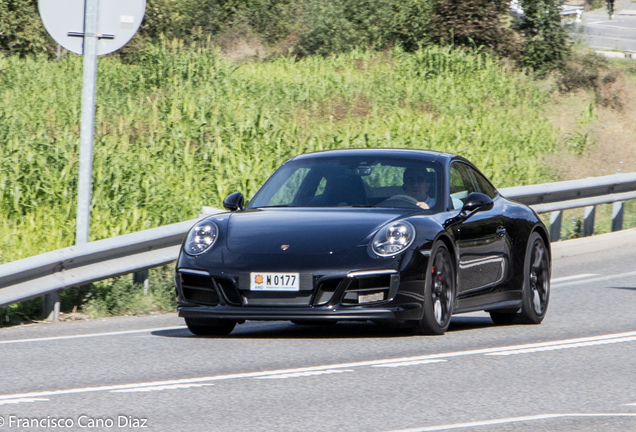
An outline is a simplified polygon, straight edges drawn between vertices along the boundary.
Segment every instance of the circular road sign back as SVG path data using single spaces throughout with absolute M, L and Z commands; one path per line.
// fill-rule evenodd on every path
M 98 12 L 98 32 L 97 55 L 103 55 L 108 54 L 121 48 L 135 35 L 144 17 L 146 5 L 146 0 L 100 0 Z M 85 0 L 39 0 L 38 4 L 41 17 L 46 28 L 55 41 L 68 50 L 77 54 L 83 54 L 84 16 Z

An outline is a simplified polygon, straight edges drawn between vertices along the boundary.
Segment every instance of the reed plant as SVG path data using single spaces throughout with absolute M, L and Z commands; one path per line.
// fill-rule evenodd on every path
M 425 48 L 414 53 L 357 51 L 329 57 L 284 58 L 238 64 L 225 59 L 212 48 L 186 49 L 181 42 L 164 40 L 162 44 L 147 48 L 136 63 L 126 64 L 114 57 L 99 58 L 90 240 L 96 240 L 194 218 L 203 205 L 220 207 L 225 195 L 240 190 L 249 199 L 263 182 L 284 160 L 301 153 L 337 148 L 378 147 L 430 149 L 461 154 L 476 163 L 499 187 L 537 183 L 550 179 L 541 157 L 553 150 L 557 134 L 541 110 L 546 96 L 527 75 L 510 71 L 488 55 L 443 48 Z M 0 215 L 0 262 L 7 262 L 74 244 L 81 100 L 82 58 L 70 54 L 59 62 L 38 58 L 0 57 L 0 199 L 3 211 Z

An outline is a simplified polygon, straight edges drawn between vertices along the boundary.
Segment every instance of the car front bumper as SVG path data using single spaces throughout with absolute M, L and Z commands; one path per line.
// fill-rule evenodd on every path
M 362 307 L 346 308 L 330 307 L 308 308 L 284 308 L 280 307 L 270 308 L 246 308 L 222 306 L 211 307 L 207 306 L 182 306 L 178 308 L 179 317 L 187 318 L 205 318 L 224 319 L 240 321 L 245 320 L 282 320 L 323 321 L 328 320 L 339 321 L 343 320 L 354 321 L 415 320 L 421 318 L 422 312 L 421 303 L 413 302 L 394 307 Z
M 232 254 L 225 250 L 221 256 L 194 259 L 182 253 L 176 269 L 175 280 L 179 316 L 187 318 L 206 318 L 243 320 L 421 320 L 426 262 L 422 254 L 409 252 L 404 255 L 390 259 L 371 259 L 363 247 L 337 256 L 299 256 L 282 261 L 279 256 Z M 256 270 L 267 269 L 273 272 L 295 272 L 299 274 L 300 284 L 298 291 L 252 291 L 250 284 Z

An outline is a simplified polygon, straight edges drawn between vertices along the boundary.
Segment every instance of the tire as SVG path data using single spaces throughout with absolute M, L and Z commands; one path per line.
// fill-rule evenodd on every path
M 417 322 L 414 329 L 415 334 L 440 335 L 444 334 L 449 327 L 453 311 L 456 289 L 456 275 L 450 252 L 443 243 L 440 242 L 435 244 L 431 252 L 431 258 L 428 265 L 424 291 L 425 298 L 423 307 L 424 311 L 422 319 Z
M 193 318 L 184 318 L 189 331 L 198 336 L 225 336 L 230 334 L 236 326 L 236 321 L 217 319 Z
M 535 232 L 529 238 L 524 265 L 524 277 L 522 299 L 522 307 L 516 318 L 519 323 L 526 324 L 540 324 L 543 320 L 546 314 L 549 302 L 550 290 L 550 261 L 547 249 L 543 240 L 539 234 Z

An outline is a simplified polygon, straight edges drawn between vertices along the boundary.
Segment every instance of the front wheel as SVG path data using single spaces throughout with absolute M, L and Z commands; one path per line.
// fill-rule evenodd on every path
M 414 330 L 417 334 L 440 335 L 444 334 L 449 327 L 454 305 L 454 298 L 456 290 L 455 282 L 456 280 L 454 266 L 449 252 L 445 245 L 441 243 L 437 243 L 433 248 L 431 252 L 425 284 L 424 295 L 425 299 L 424 304 L 424 313 L 422 319 L 417 322 Z
M 236 325 L 236 321 L 217 319 L 193 318 L 185 318 L 185 322 L 189 330 L 194 334 L 198 336 L 223 336 L 228 335 L 232 332 Z

